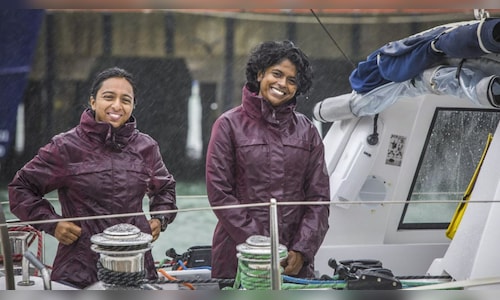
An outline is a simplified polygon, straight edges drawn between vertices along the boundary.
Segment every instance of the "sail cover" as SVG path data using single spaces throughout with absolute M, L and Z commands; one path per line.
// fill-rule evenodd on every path
M 468 99 L 478 106 L 500 108 L 500 63 L 498 59 L 491 59 L 491 55 L 496 56 L 500 53 L 500 18 L 486 18 L 479 20 L 445 24 L 394 42 L 390 42 L 370 54 L 365 61 L 361 61 L 349 77 L 352 89 L 351 93 L 327 98 L 317 103 L 313 110 L 313 115 L 316 120 L 326 122 L 377 114 L 402 97 L 413 97 L 429 93 L 441 95 L 445 94 Z
M 349 79 L 353 90 L 359 93 L 366 93 L 384 84 L 391 82 L 401 82 L 411 79 L 426 69 L 446 61 L 451 58 L 476 58 L 491 53 L 500 53 L 500 18 L 484 18 L 486 19 L 445 24 L 400 40 L 388 43 L 370 54 L 365 61 L 360 62 L 357 67 L 351 74 Z

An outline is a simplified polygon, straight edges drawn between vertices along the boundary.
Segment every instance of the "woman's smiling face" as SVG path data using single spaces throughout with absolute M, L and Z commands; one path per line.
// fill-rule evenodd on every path
M 92 108 L 95 112 L 95 117 L 96 121 L 111 124 L 114 128 L 118 128 L 127 122 L 131 116 L 134 105 L 134 94 L 132 85 L 124 78 L 112 77 L 103 81 L 101 86 L 97 92 L 95 97 L 90 97 L 90 103 Z
M 268 101 L 275 107 L 276 107 L 292 99 L 297 91 L 297 81 L 296 77 L 297 73 L 296 66 L 288 59 L 284 59 L 279 63 L 267 68 L 264 72 L 260 72 L 257 79 L 260 83 L 260 87 L 259 96 L 261 96 Z

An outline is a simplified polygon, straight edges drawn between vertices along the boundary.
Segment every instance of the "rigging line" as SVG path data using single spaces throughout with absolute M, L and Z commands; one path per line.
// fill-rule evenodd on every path
M 441 192 L 437 191 L 433 191 L 431 192 L 414 192 L 413 195 L 460 195 L 460 200 L 465 191 L 443 191 Z M 209 195 L 205 194 L 201 194 L 197 195 L 177 195 L 176 198 L 179 202 L 180 199 L 185 200 L 202 199 L 207 199 Z M 46 197 L 44 198 L 50 202 L 53 202 L 58 201 L 58 197 Z M 1 201 L 0 203 L 3 205 L 9 205 L 9 201 Z M 149 199 L 145 196 L 143 200 L 147 200 Z M 297 199 L 292 199 L 295 200 L 299 200 Z
M 373 205 L 378 204 L 382 205 L 397 204 L 407 204 L 411 205 L 426 204 L 437 204 L 442 203 L 451 204 L 464 202 L 464 200 L 411 200 L 395 201 L 391 200 L 389 201 L 304 201 L 282 202 L 277 202 L 276 205 L 281 206 L 312 205 L 327 205 L 332 206 L 340 204 L 358 205 L 364 205 L 368 204 Z M 72 221 L 89 220 L 136 216 L 145 215 L 150 214 L 145 212 L 137 212 L 133 213 L 112 214 L 78 217 L 72 217 L 46 220 L 20 221 L 7 221 L 4 223 L 0 223 L 0 228 L 4 227 L 13 226 L 53 223 L 61 221 Z M 212 206 L 193 208 L 189 208 L 170 210 L 154 211 L 154 213 L 161 214 L 208 210 L 210 211 L 227 209 L 263 206 L 270 206 L 270 203 L 251 203 L 249 204 L 243 204 L 219 206 L 210 207 Z M 474 200 L 468 205 L 483 203 L 500 203 L 500 200 Z
M 320 25 L 340 52 L 341 52 L 345 59 L 350 63 L 354 70 L 355 68 L 356 70 L 356 66 L 351 59 L 347 56 L 327 29 L 321 21 L 320 19 L 314 11 L 313 9 L 310 9 L 311 12 L 314 16 Z
M 149 212 L 136 212 L 116 214 L 106 214 L 90 216 L 72 217 L 60 218 L 44 220 L 18 221 L 7 221 L 4 223 L 0 223 L 0 228 L 3 227 L 17 225 L 17 226 L 26 225 L 42 224 L 51 223 L 56 223 L 62 221 L 80 221 L 89 220 L 104 219 L 137 216 L 147 215 L 151 213 L 160 214 L 164 214 L 195 211 L 210 210 L 210 211 L 224 209 L 244 208 L 249 207 L 266 206 L 270 206 L 270 203 L 252 203 L 248 204 L 229 205 L 221 206 L 217 206 L 211 207 L 211 206 L 195 208 L 189 208 L 169 210 L 161 210 Z M 323 202 L 323 204 L 329 204 L 329 202 Z
M 312 201 L 294 199 L 296 200 L 282 201 L 275 203 L 279 206 L 304 205 L 325 205 L 348 204 L 378 204 L 382 205 L 397 204 L 446 204 L 461 203 L 465 201 L 462 199 L 430 199 L 424 200 L 420 199 L 418 200 L 414 199 L 400 200 L 382 200 L 378 201 L 372 200 L 358 200 L 360 201 L 348 200 Z M 252 203 L 228 205 L 184 208 L 180 208 L 172 210 L 163 210 L 144 212 L 140 212 L 117 214 L 102 215 L 106 217 L 123 217 L 143 215 L 152 213 L 159 214 L 163 214 L 183 212 L 191 212 L 205 210 L 220 210 L 238 208 L 261 207 L 266 206 L 270 206 L 270 203 L 266 202 L 261 202 L 257 203 Z M 475 199 L 469 203 L 500 203 L 500 200 L 492 199 L 493 200 L 485 199 Z M 71 220 L 80 220 L 90 217 L 76 217 Z M 8 205 L 8 202 L 1 202 L 2 205 Z M 50 201 L 58 201 L 54 198 L 50 198 Z M 92 217 L 96 219 L 101 217 Z
M 143 212 L 136 212 L 116 214 L 110 214 L 93 216 L 75 217 L 70 217 L 58 219 L 54 219 L 39 221 L 32 221 L 20 222 L 11 220 L 7 220 L 8 224 L 28 225 L 42 223 L 50 223 L 60 221 L 76 221 L 92 219 L 114 218 L 146 215 L 155 214 L 163 214 L 191 212 L 210 210 L 210 211 L 243 208 L 263 207 L 270 206 L 270 203 L 264 202 L 259 203 L 252 203 L 217 206 L 209 206 L 182 208 L 170 210 L 163 210 Z M 405 204 L 412 205 L 435 204 L 458 204 L 466 202 L 462 199 L 435 199 L 421 200 L 409 199 L 407 200 L 382 200 L 378 201 L 370 200 L 344 200 L 316 201 L 299 200 L 281 201 L 276 203 L 277 206 L 289 206 L 306 205 L 310 206 L 315 205 L 328 205 L 332 206 L 341 204 L 358 205 L 390 205 Z M 476 199 L 468 203 L 475 204 L 500 203 L 500 200 L 486 200 Z M 0 224 L 0 227 L 4 225 L 6 224 Z
M 409 203 L 407 202 L 422 204 L 436 203 L 439 204 L 460 203 L 464 201 L 463 199 L 434 199 L 417 199 L 395 200 L 389 199 L 376 201 L 374 200 L 340 200 L 318 201 L 299 199 L 293 199 L 285 201 L 280 201 L 276 204 L 280 206 L 293 205 L 319 205 L 343 203 L 356 204 L 392 204 Z M 208 209 L 212 210 L 216 210 L 236 208 L 258 207 L 261 206 L 270 206 L 270 202 L 260 202 L 254 203 L 237 204 L 216 206 L 202 207 L 180 208 L 172 210 L 167 210 L 149 211 L 148 213 L 171 213 L 195 211 Z M 473 202 L 484 203 L 500 203 L 500 200 L 496 199 L 474 199 Z M 419 195 L 434 195 L 461 194 L 459 193 L 435 193 L 431 192 L 429 193 L 419 193 Z M 145 213 L 140 213 L 125 213 L 121 216 L 132 216 Z M 45 198 L 51 202 L 57 202 L 58 198 Z M 6 201 L 0 202 L 0 204 L 5 206 L 9 205 L 9 202 Z
M 446 204 L 461 203 L 466 202 L 462 199 L 456 200 L 443 200 L 439 199 L 435 200 L 419 200 L 401 200 L 363 201 L 341 201 L 337 200 L 333 201 L 295 201 L 289 202 L 284 201 L 275 203 L 279 206 L 307 205 L 327 205 L 350 204 L 361 204 L 365 205 L 368 204 L 372 205 L 377 204 L 381 205 L 398 204 L 407 204 L 411 205 L 428 204 Z M 500 203 L 500 200 L 474 200 L 468 203 L 478 204 L 481 203 Z

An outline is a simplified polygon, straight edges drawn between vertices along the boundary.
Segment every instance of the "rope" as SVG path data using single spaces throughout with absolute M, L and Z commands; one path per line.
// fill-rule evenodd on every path
M 200 284 L 215 283 L 224 284 L 227 286 L 222 290 L 232 290 L 241 289 L 241 283 L 241 279 L 194 279 L 190 280 L 186 279 L 182 280 L 176 278 L 172 276 L 166 276 L 167 272 L 161 268 L 160 273 L 165 276 L 155 280 L 139 280 L 136 282 L 132 280 L 132 286 L 136 287 L 143 284 L 181 284 L 192 290 L 197 289 L 192 284 Z M 305 279 L 282 275 L 282 290 L 295 290 L 318 289 L 325 289 L 346 290 L 348 281 L 341 280 Z M 423 289 L 437 289 L 460 290 L 464 287 L 456 284 L 451 285 L 446 285 L 442 282 L 433 282 L 409 281 L 401 280 L 402 284 L 402 290 Z M 262 281 L 262 288 L 251 280 L 244 283 L 247 289 L 270 289 L 270 282 Z M 397 278 L 432 279 L 450 279 L 450 276 L 398 276 Z M 122 282 L 113 284 L 125 286 Z M 110 274 L 114 272 L 108 270 Z M 240 288 L 236 288 L 238 285 Z
M 176 278 L 167 273 L 165 270 L 161 269 L 159 269 L 158 272 L 160 273 L 168 279 L 171 280 L 176 280 Z M 192 290 L 194 290 L 195 289 L 193 285 L 189 283 L 184 282 L 183 285 Z
M 406 289 L 418 287 L 429 286 L 443 283 L 442 279 L 443 280 L 451 281 L 452 277 L 448 275 L 436 276 L 431 276 L 428 275 L 424 276 L 396 276 L 395 279 L 396 277 L 400 281 L 402 285 L 402 289 Z M 427 280 L 425 281 L 417 281 L 415 280 L 420 280 L 418 279 Z M 428 281 L 430 280 L 437 280 L 435 281 Z
M 218 283 L 226 286 L 223 290 L 248 289 L 270 289 L 269 273 L 263 272 L 254 272 L 243 264 L 238 266 L 248 271 L 247 276 L 262 275 L 262 277 L 254 281 L 252 278 L 243 276 L 243 283 L 241 274 L 237 274 L 237 279 L 190 279 L 181 280 L 169 275 L 167 271 L 160 269 L 159 272 L 166 277 L 156 280 L 144 281 L 144 283 L 157 284 L 182 284 L 191 289 L 196 289 L 188 284 L 195 284 Z M 298 278 L 286 275 L 282 275 L 282 290 L 328 289 L 343 290 L 347 289 L 347 280 L 339 280 L 337 276 L 327 279 L 310 279 Z M 410 281 L 414 279 L 436 279 L 451 280 L 451 276 L 396 276 L 396 278 L 401 279 L 402 286 L 402 290 L 408 289 L 421 288 L 431 289 L 439 287 L 444 282 Z M 446 287 L 446 289 L 463 289 L 455 285 Z M 440 289 L 445 289 L 441 287 Z
M 314 11 L 313 9 L 310 9 L 311 12 L 325 32 L 329 37 L 332 42 L 334 43 L 337 48 L 342 54 L 347 62 L 351 65 L 353 69 L 356 69 L 356 65 L 354 63 L 342 49 L 337 42 L 323 24 L 319 17 L 318 16 Z
M 18 226 L 10 227 L 9 226 L 8 231 L 14 231 L 29 232 L 33 233 L 33 234 L 27 242 L 27 247 L 29 248 L 33 243 L 36 238 L 38 238 L 37 252 L 36 256 L 38 260 L 42 261 L 42 257 L 41 259 L 43 248 L 43 236 L 41 232 L 33 227 L 28 225 L 25 226 Z M 12 256 L 13 261 L 17 262 L 22 261 L 23 257 L 23 253 L 13 253 Z M 34 275 L 36 276 L 38 275 L 38 271 L 36 268 L 34 271 Z M 0 262 L 3 262 L 3 257 L 4 256 L 0 255 Z
M 145 279 L 145 272 L 119 272 L 110 270 L 103 267 L 99 260 L 97 264 L 98 268 L 98 279 L 106 284 L 139 288 L 144 284 L 181 284 L 191 290 L 195 290 L 195 284 L 217 283 L 226 285 L 223 290 L 271 290 L 270 269 L 270 255 L 266 254 L 259 255 L 244 253 L 239 253 L 238 269 L 237 274 L 235 279 L 204 279 L 180 280 L 171 275 L 165 269 L 158 269 L 158 272 L 164 276 L 154 280 L 149 280 Z M 340 280 L 336 277 L 325 280 L 316 278 L 310 279 L 298 278 L 286 275 L 281 275 L 281 290 L 290 290 L 325 289 L 345 290 L 347 287 L 347 280 Z M 402 280 L 402 290 L 407 289 L 422 288 L 429 289 L 440 287 L 440 289 L 462 289 L 457 286 L 440 286 L 441 282 L 433 282 L 411 281 Z M 416 279 L 451 279 L 451 276 L 397 276 L 398 279 L 405 279 L 409 280 Z M 286 258 L 287 252 L 280 252 L 280 259 Z
M 149 214 L 143 211 L 142 212 L 113 214 L 106 214 L 93 216 L 73 217 L 61 218 L 44 220 L 24 221 L 10 221 L 7 223 L 0 223 L 0 226 L 9 226 L 13 224 L 20 226 L 25 225 L 47 224 L 60 222 L 61 221 L 73 221 L 91 220 L 139 216 L 144 216 Z M 156 211 L 154 212 L 160 214 L 181 213 L 186 212 L 207 211 L 224 210 L 236 208 L 259 207 L 270 206 L 270 203 L 253 203 L 249 204 L 218 206 L 213 207 L 209 206 L 193 208 L 184 208 L 172 210 L 162 210 Z M 370 204 L 390 205 L 411 204 L 416 202 L 420 205 L 427 204 L 445 204 L 462 203 L 463 201 L 462 197 L 460 196 L 459 199 L 453 199 L 441 200 L 437 199 L 431 200 L 392 200 L 370 201 Z M 279 206 L 316 205 L 321 205 L 334 206 L 340 203 L 337 201 L 298 201 L 285 201 L 276 203 Z M 414 195 L 459 195 L 463 195 L 463 192 L 458 191 L 456 192 L 445 192 L 417 193 Z M 476 199 L 470 204 L 493 203 L 500 203 L 500 200 L 486 200 Z M 358 200 L 360 201 L 349 201 L 349 205 L 366 205 L 366 201 Z
M 344 280 L 329 280 L 307 279 L 297 278 L 285 275 L 282 275 L 284 282 L 281 288 L 285 290 L 306 289 L 345 289 L 347 286 L 347 282 Z
M 414 287 L 407 288 L 406 290 L 442 290 L 457 289 L 461 290 L 467 287 L 472 287 L 490 285 L 498 285 L 500 282 L 500 277 L 490 277 L 488 278 L 483 278 L 471 279 L 460 281 L 455 281 L 443 283 L 423 285 Z
M 166 283 L 178 284 L 193 283 L 191 284 L 202 283 L 223 283 L 229 285 L 233 285 L 235 281 L 234 279 L 176 279 L 175 277 L 171 276 L 164 276 L 168 278 L 163 278 L 163 277 L 156 280 L 151 280 L 147 281 L 147 283 L 154 284 L 168 284 Z M 162 269 L 163 270 L 159 272 L 163 275 L 168 272 Z M 172 278 L 173 279 L 169 279 L 168 277 Z
M 271 290 L 271 255 L 270 242 L 267 244 L 263 244 L 259 247 L 247 243 L 253 239 L 250 237 L 245 244 L 240 244 L 241 247 L 237 255 L 238 259 L 238 266 L 233 289 L 256 290 Z M 284 259 L 288 256 L 286 247 L 282 247 L 278 254 L 280 260 Z M 279 271 L 283 271 L 281 267 Z M 224 289 L 230 289 L 229 287 Z
M 217 283 L 234 284 L 234 279 L 210 279 L 180 280 L 170 275 L 164 269 L 158 269 L 158 272 L 164 276 L 154 280 L 145 279 L 145 271 L 137 272 L 118 272 L 105 268 L 99 260 L 97 264 L 98 273 L 97 271 L 98 280 L 106 284 L 125 287 L 139 288 L 145 284 L 181 284 L 194 291 L 195 287 L 191 284 L 202 283 Z
M 97 274 L 98 280 L 103 282 L 107 284 L 121 286 L 133 287 L 137 287 L 146 282 L 144 281 L 145 275 L 145 271 L 135 272 L 119 272 L 110 270 L 103 267 L 101 261 L 97 261 L 97 267 L 98 271 Z
M 235 279 L 204 279 L 180 280 L 168 274 L 168 272 L 162 269 L 157 270 L 165 277 L 161 277 L 155 280 L 150 280 L 144 279 L 144 272 L 130 273 L 112 271 L 104 268 L 98 262 L 98 279 L 106 283 L 120 286 L 135 287 L 139 287 L 144 284 L 181 284 L 192 290 L 197 289 L 191 284 L 199 284 L 216 283 L 227 285 L 223 290 L 234 290 L 238 289 L 253 290 L 257 290 L 270 289 L 270 278 L 269 271 L 261 270 L 254 270 L 245 264 L 239 264 L 239 270 Z M 343 290 L 347 289 L 347 281 L 343 280 L 303 279 L 286 275 L 282 275 L 282 290 L 330 289 Z M 451 285 L 441 282 L 435 282 L 409 281 L 401 280 L 402 284 L 402 290 L 423 289 L 445 289 L 452 290 L 456 289 L 461 290 L 465 286 L 455 283 Z M 450 279 L 450 276 L 397 276 L 398 279 Z M 489 282 L 484 284 L 493 284 Z
M 238 245 L 239 251 L 237 255 L 238 259 L 238 267 L 234 283 L 232 287 L 226 287 L 222 290 L 236 289 L 249 290 L 271 290 L 271 261 L 272 257 L 271 253 L 270 246 L 263 243 L 258 245 L 252 244 L 252 237 L 250 237 L 245 244 Z M 282 275 L 280 278 L 281 289 L 286 290 L 307 289 L 330 288 L 328 289 L 339 288 L 344 288 L 346 285 L 345 281 L 331 281 L 311 279 L 303 279 Z M 280 262 L 288 256 L 287 248 L 283 246 L 278 254 Z M 280 267 L 280 273 L 284 269 Z
M 238 265 L 238 270 L 233 288 L 235 289 L 254 290 L 271 290 L 270 270 L 261 270 L 252 268 L 248 263 L 241 260 L 239 260 Z
M 452 277 L 448 275 L 434 276 L 427 275 L 425 276 L 416 276 L 409 275 L 405 276 L 396 276 L 396 278 L 401 280 L 420 279 L 442 279 L 451 280 L 452 278 Z

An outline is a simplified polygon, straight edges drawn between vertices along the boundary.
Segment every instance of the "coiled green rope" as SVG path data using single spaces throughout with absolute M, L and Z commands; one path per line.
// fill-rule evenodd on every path
M 271 261 L 271 256 L 266 253 L 258 254 L 252 253 L 238 252 L 238 268 L 233 287 L 225 287 L 224 290 L 244 289 L 245 290 L 271 290 L 271 269 L 270 265 Z M 343 289 L 346 285 L 345 281 L 331 281 L 309 280 L 310 281 L 303 280 L 307 283 L 294 283 L 284 282 L 285 276 L 281 276 L 281 289 L 286 290 L 311 289 Z M 281 260 L 287 258 L 287 252 L 285 247 L 284 251 L 279 251 L 279 259 Z M 280 268 L 280 272 L 282 272 L 283 268 Z
M 271 256 L 268 254 L 260 254 L 240 252 L 238 255 L 238 269 L 233 288 L 235 289 L 258 290 L 266 290 L 271 289 L 271 266 L 270 268 Z M 287 257 L 287 252 L 282 250 L 279 254 L 279 260 L 283 259 Z

